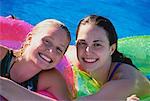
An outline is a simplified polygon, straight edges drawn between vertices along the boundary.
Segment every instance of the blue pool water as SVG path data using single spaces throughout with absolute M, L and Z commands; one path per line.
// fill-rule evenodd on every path
M 71 44 L 74 44 L 75 40 L 75 32 L 77 24 L 81 18 L 82 18 L 90 14 L 98 14 L 107 17 L 112 21 L 116 28 L 119 38 L 127 37 L 129 36 L 146 35 L 150 35 L 150 10 L 149 8 L 150 4 L 150 0 L 123 0 L 125 1 L 119 0 L 38 0 L 40 1 L 36 0 L 31 1 L 27 0 L 0 0 L 0 15 L 5 16 L 10 15 L 8 14 L 13 14 L 17 17 L 26 21 L 34 25 L 40 21 L 45 19 L 48 18 L 54 18 L 59 20 L 63 22 L 67 25 L 71 32 L 72 38 Z

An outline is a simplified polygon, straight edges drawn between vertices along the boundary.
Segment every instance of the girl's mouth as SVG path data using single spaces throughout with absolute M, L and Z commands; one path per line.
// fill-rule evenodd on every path
M 53 61 L 51 58 L 41 53 L 39 53 L 39 56 L 45 61 L 49 63 L 52 63 Z
M 93 63 L 97 61 L 99 59 L 91 58 L 82 58 L 84 62 L 89 63 Z

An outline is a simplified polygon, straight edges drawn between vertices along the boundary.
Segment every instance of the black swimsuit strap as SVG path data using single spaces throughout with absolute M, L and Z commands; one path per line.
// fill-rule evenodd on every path
M 108 80 L 109 82 L 111 80 L 114 75 L 114 74 L 121 64 L 121 62 L 117 63 L 117 64 L 113 70 Z
M 12 61 L 12 60 L 14 56 L 12 51 L 8 51 L 6 55 L 2 61 L 0 61 L 0 76 L 5 77 L 12 80 L 10 77 L 10 71 L 11 69 L 14 65 L 16 61 L 13 61 L 13 64 Z M 33 91 L 36 91 L 37 90 L 37 86 L 39 75 L 39 73 L 37 74 L 28 80 L 24 82 L 20 83 L 22 84 L 17 83 L 20 85 L 24 86 L 24 87 L 29 89 Z M 14 79 L 13 81 L 15 82 Z
M 10 79 L 10 70 L 12 66 L 9 65 L 11 65 L 11 63 L 13 56 L 13 52 L 12 51 L 8 51 L 6 55 L 2 61 L 1 60 L 0 66 L 1 70 L 0 71 L 0 75 L 2 76 Z M 13 66 L 14 63 L 12 64 Z

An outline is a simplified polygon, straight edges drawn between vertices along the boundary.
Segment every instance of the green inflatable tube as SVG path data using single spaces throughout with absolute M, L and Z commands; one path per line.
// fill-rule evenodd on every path
M 150 36 L 146 35 L 148 36 L 136 36 L 124 38 L 118 40 L 118 50 L 126 56 L 132 59 L 133 64 L 136 65 L 139 70 L 150 80 Z M 140 97 L 140 101 L 150 101 L 150 94 L 142 97 Z
M 134 64 L 135 65 L 136 65 L 139 70 L 140 68 L 140 70 L 150 81 L 150 36 L 148 35 L 146 36 L 136 36 L 130 37 L 119 39 L 118 44 L 118 50 L 124 54 L 126 56 L 132 59 L 132 60 Z

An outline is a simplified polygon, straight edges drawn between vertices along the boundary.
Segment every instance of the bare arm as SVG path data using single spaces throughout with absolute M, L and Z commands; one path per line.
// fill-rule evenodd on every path
M 121 68 L 119 68 L 118 72 L 114 75 L 113 80 L 109 81 L 110 82 L 105 83 L 98 93 L 87 97 L 81 98 L 80 100 L 88 99 L 89 100 L 95 99 L 100 100 L 98 99 L 103 100 L 103 99 L 106 100 L 126 100 L 127 98 L 128 97 L 134 94 L 135 94 L 139 97 L 149 94 L 150 92 L 149 87 L 150 89 L 150 84 L 146 79 L 145 77 L 141 75 L 142 74 L 135 69 L 136 68 L 129 66 L 131 65 L 123 64 Z
M 53 99 L 43 96 L 34 92 L 28 90 L 12 81 L 8 79 L 1 77 L 0 78 L 0 95 L 4 96 L 6 98 L 10 101 L 20 101 L 18 100 L 23 101 L 28 101 L 26 100 L 35 101 L 54 101 Z
M 113 101 L 117 101 L 121 100 L 125 101 L 127 97 L 131 94 L 134 94 L 133 90 L 133 86 L 131 86 L 130 80 L 126 80 L 127 79 L 123 80 L 114 80 L 107 83 L 106 83 L 98 93 L 93 95 L 77 99 L 80 101 L 80 100 L 83 101 L 99 100 L 104 100 Z
M 51 93 L 56 97 L 57 97 L 58 100 L 63 100 L 67 101 L 65 100 L 70 100 L 69 96 L 69 92 L 68 91 L 67 86 L 63 77 L 56 69 L 52 69 L 48 71 L 44 71 L 40 74 L 40 78 L 39 78 L 40 80 L 38 82 L 38 90 L 46 90 L 50 93 Z
M 129 97 L 128 96 L 127 101 L 140 101 L 140 99 L 135 95 L 133 95 Z

